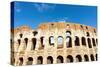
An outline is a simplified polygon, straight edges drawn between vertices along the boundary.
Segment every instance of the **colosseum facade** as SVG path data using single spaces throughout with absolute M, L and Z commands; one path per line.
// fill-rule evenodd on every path
M 11 64 L 17 66 L 25 65 L 42 64 L 48 64 L 65 63 L 82 62 L 97 61 L 97 35 L 96 28 L 95 28 L 88 26 L 80 24 L 77 24 L 65 22 L 57 22 L 53 23 L 43 23 L 39 25 L 37 29 L 33 29 L 27 26 L 23 26 L 16 28 L 11 31 Z

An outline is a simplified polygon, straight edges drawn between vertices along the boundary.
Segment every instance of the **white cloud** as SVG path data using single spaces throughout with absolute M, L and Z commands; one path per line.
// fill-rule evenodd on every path
M 42 4 L 33 4 L 39 12 L 42 12 L 48 10 L 54 9 L 55 5 Z
M 68 18 L 69 17 L 65 17 L 61 18 L 57 18 L 51 21 L 54 22 L 67 22 Z
M 66 22 L 68 19 L 68 17 L 66 17 L 58 19 L 58 22 Z
M 21 12 L 21 9 L 16 9 L 16 12 L 19 12 L 17 13 Z

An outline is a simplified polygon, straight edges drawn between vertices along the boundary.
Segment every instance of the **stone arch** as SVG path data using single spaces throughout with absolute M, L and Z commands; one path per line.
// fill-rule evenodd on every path
M 33 35 L 35 36 L 39 33 L 37 31 L 33 31 Z
M 98 46 L 98 39 L 96 39 L 96 43 Z
M 86 46 L 86 41 L 85 37 L 82 37 L 81 40 L 82 41 L 82 45 Z
M 43 57 L 41 56 L 40 55 L 37 59 L 37 64 L 43 64 Z
M 76 58 L 76 62 L 82 62 L 82 59 L 81 55 L 77 55 Z
M 88 43 L 88 47 L 91 48 L 92 48 L 91 41 L 89 37 L 87 40 Z
M 52 56 L 48 56 L 47 59 L 47 64 L 53 64 L 53 57 Z
M 54 45 L 54 38 L 55 37 L 51 36 L 49 38 L 49 43 L 50 45 Z
M 96 60 L 94 59 L 94 55 L 92 54 L 90 55 L 91 61 L 92 61 Z
M 95 58 L 96 56 L 96 62 L 98 59 L 98 55 L 96 53 Z
M 40 39 L 41 45 L 41 47 L 44 47 L 44 39 L 43 35 Z
M 92 40 L 93 46 L 96 46 L 95 39 L 93 37 Z
M 19 65 L 21 66 L 23 63 L 23 57 L 20 57 L 19 60 Z
M 73 62 L 74 60 L 72 56 L 70 55 L 68 55 L 67 58 L 67 62 Z
M 62 36 L 58 36 L 58 41 L 57 39 L 58 43 L 58 48 L 62 48 L 63 46 L 63 37 Z
M 84 61 L 89 61 L 89 59 L 88 55 L 84 55 Z
M 71 31 L 66 31 L 66 36 L 70 36 L 71 35 Z
M 80 46 L 80 44 L 79 37 L 77 36 L 75 36 L 75 46 Z
M 69 36 L 67 36 L 66 41 L 67 39 L 66 46 L 69 47 L 67 48 L 72 47 L 72 38 Z
M 27 65 L 32 65 L 33 63 L 33 58 L 31 57 L 29 57 L 27 63 Z
M 21 39 L 18 39 L 17 42 L 18 42 L 18 46 L 20 46 L 21 42 Z
M 37 39 L 36 38 L 32 38 L 32 43 L 33 47 L 32 50 L 35 50 L 36 46 Z
M 89 36 L 90 36 L 89 32 L 86 32 L 86 35 Z
M 58 56 L 57 59 L 57 63 L 63 63 L 63 57 L 62 56 Z
M 24 37 L 23 36 L 22 32 L 20 35 L 19 33 L 20 38 Z
M 26 48 L 28 43 L 28 38 L 25 38 L 24 40 L 25 42 Z

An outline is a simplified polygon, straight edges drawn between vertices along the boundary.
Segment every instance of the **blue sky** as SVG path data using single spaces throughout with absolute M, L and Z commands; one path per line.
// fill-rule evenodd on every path
M 41 3 L 25 2 L 14 2 L 14 28 L 24 25 L 30 26 L 32 28 L 37 28 L 40 23 L 48 22 L 46 23 L 53 22 L 59 22 L 61 21 L 66 22 L 77 23 L 86 25 L 91 26 L 96 28 L 97 27 L 96 23 L 97 25 L 97 7 L 95 6 L 85 6 L 75 5 L 61 4 L 57 4 Z

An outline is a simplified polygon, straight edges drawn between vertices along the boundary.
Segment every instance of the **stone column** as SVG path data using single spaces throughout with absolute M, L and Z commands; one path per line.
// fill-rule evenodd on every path
M 43 64 L 47 64 L 47 57 L 45 55 L 43 58 Z
M 32 47 L 32 42 L 33 41 L 29 40 L 26 48 L 26 51 L 31 51 L 33 46 Z
M 57 62 L 57 57 L 55 55 L 53 58 L 53 64 L 56 64 Z
M 24 41 L 22 41 L 19 47 L 18 51 L 20 52 L 21 51 L 25 51 L 26 47 Z

